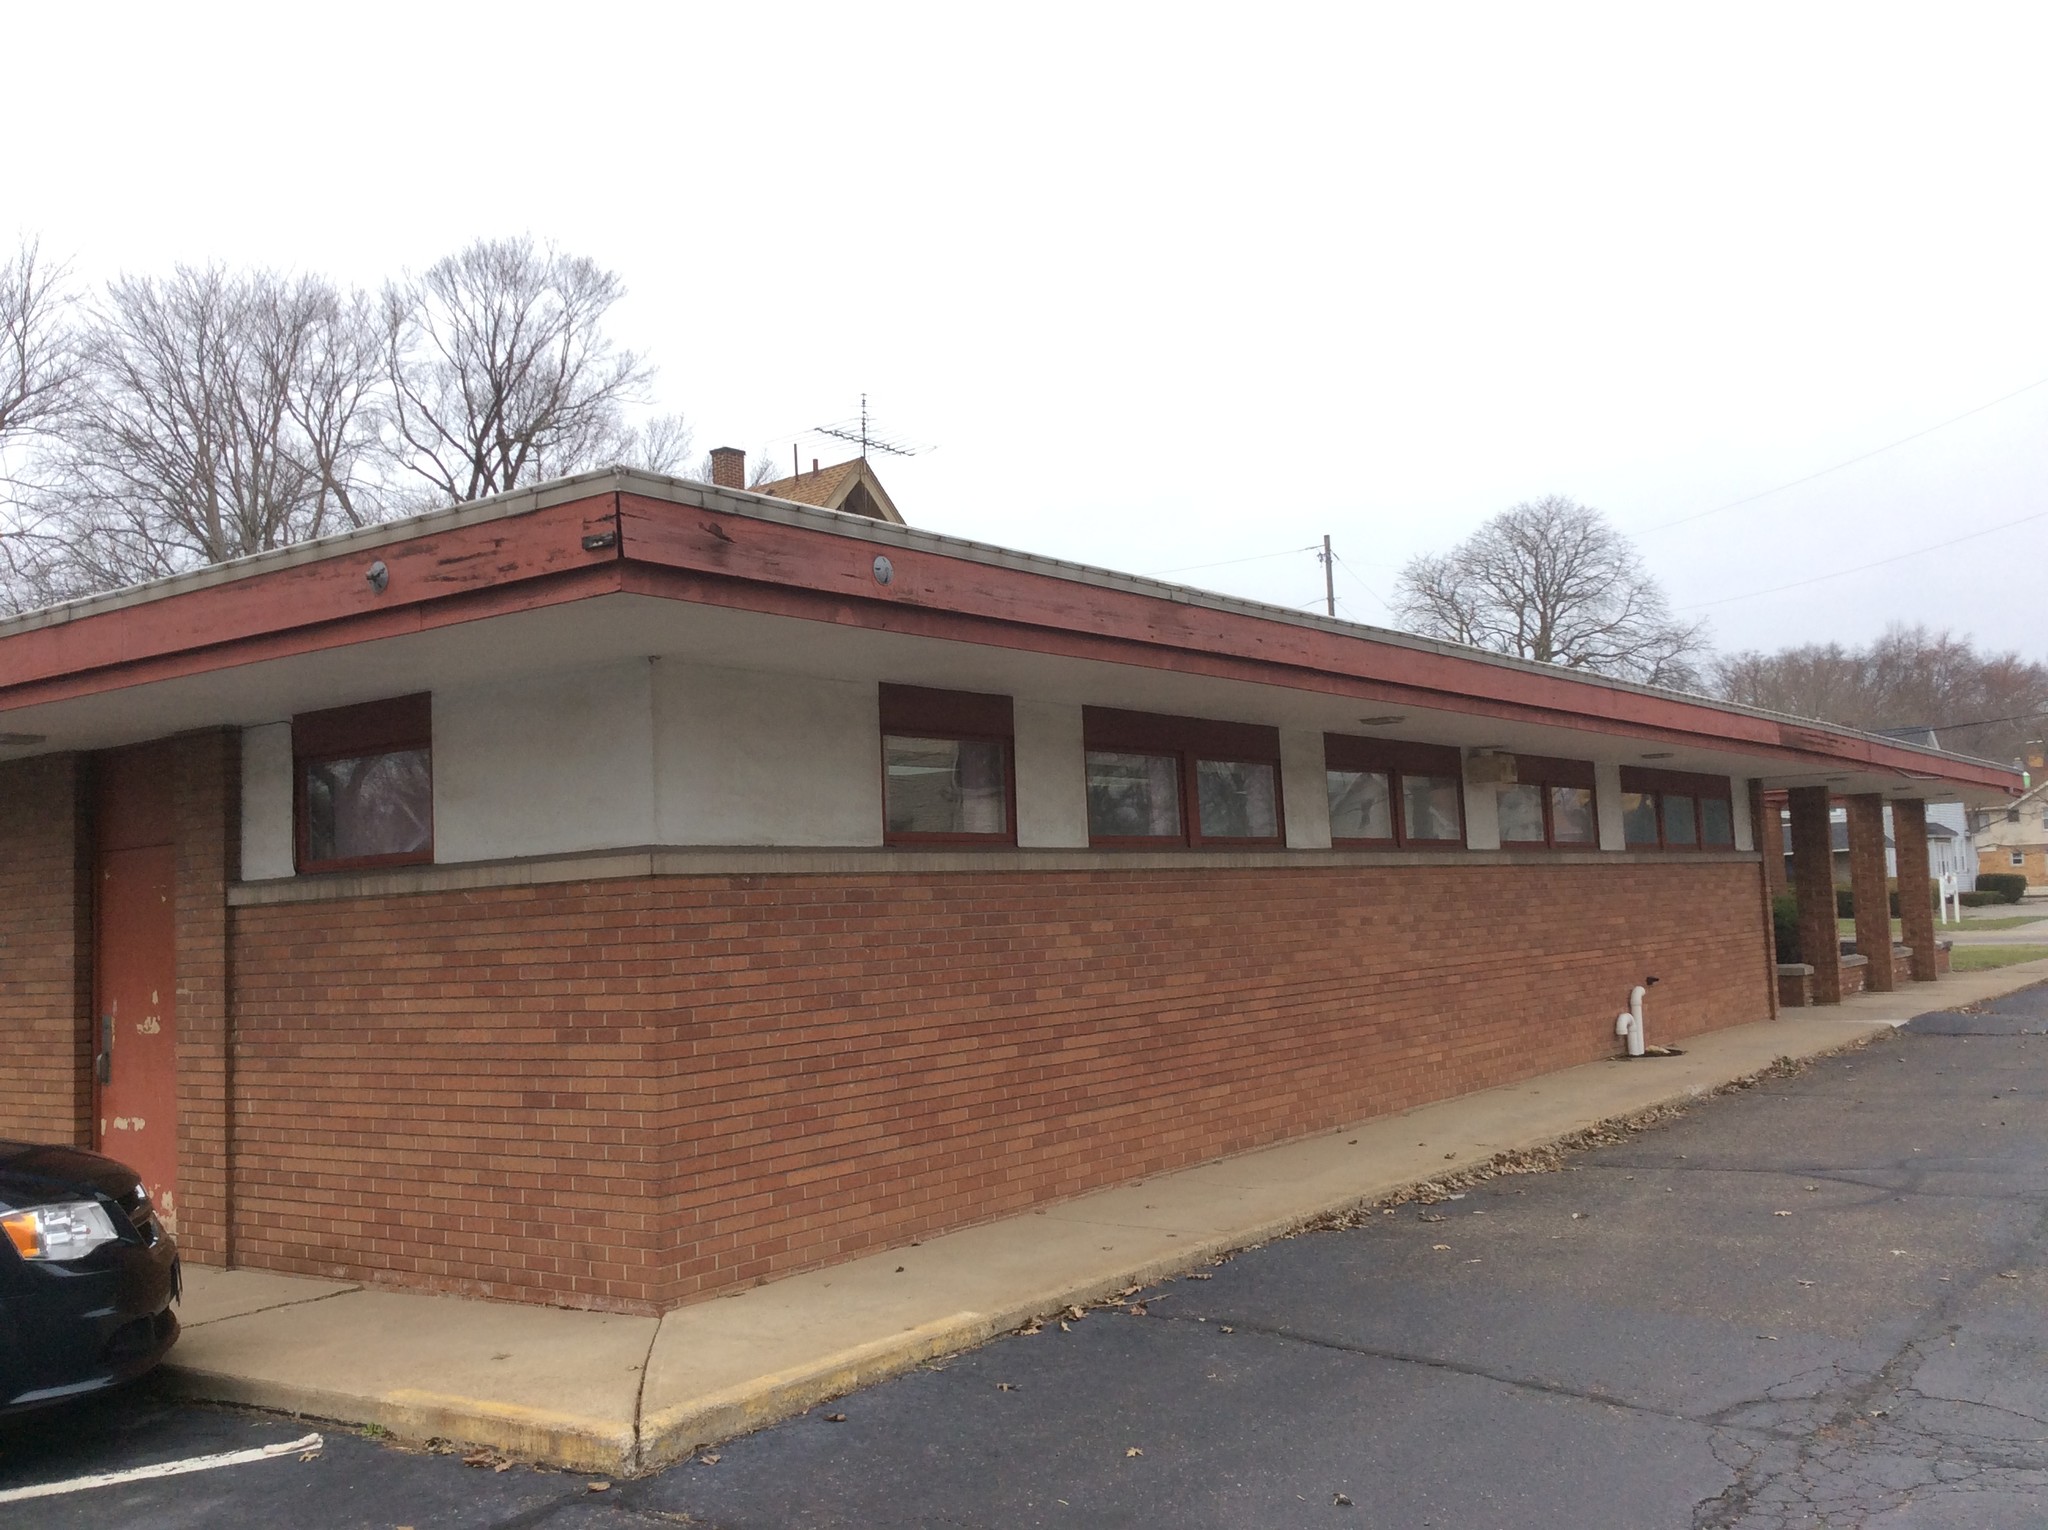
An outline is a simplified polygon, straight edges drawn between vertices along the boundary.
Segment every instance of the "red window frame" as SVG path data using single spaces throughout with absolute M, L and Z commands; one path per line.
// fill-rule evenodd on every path
M 1017 842 L 1013 698 L 1002 695 L 883 683 L 879 688 L 878 762 L 882 775 L 884 844 L 909 846 L 938 844 L 1013 845 Z M 1003 832 L 939 832 L 891 830 L 888 823 L 887 741 L 891 736 L 925 738 L 943 741 L 993 743 L 1001 747 L 1006 826 Z
M 424 864 L 435 860 L 431 789 L 426 844 L 421 849 L 374 856 L 340 857 L 316 861 L 311 857 L 307 781 L 309 766 L 384 754 L 418 750 L 427 753 L 430 787 L 432 778 L 431 694 L 421 693 L 295 715 L 291 722 L 293 749 L 294 851 L 296 870 L 306 873 Z
M 1598 850 L 1598 798 L 1594 767 L 1591 762 L 1552 757 L 1516 754 L 1517 785 L 1537 785 L 1541 794 L 1543 836 L 1541 840 L 1509 840 L 1502 834 L 1502 849 Z M 1574 841 L 1560 844 L 1556 839 L 1553 788 L 1583 789 L 1592 793 L 1595 832 L 1592 841 Z
M 1285 814 L 1278 728 L 1101 707 L 1083 707 L 1084 763 L 1086 754 L 1112 752 L 1175 757 L 1181 828 L 1177 835 L 1143 836 L 1099 836 L 1090 824 L 1090 847 L 1143 849 L 1272 847 L 1285 844 Z M 1275 832 L 1270 836 L 1204 836 L 1200 824 L 1199 767 L 1202 762 L 1270 766 L 1274 793 Z
M 1698 773 L 1625 766 L 1620 769 L 1620 785 L 1622 793 L 1646 795 L 1654 799 L 1658 838 L 1654 847 L 1644 841 L 1624 845 L 1624 849 L 1682 852 L 1727 851 L 1735 848 L 1732 788 L 1728 778 Z M 1695 836 L 1693 844 L 1669 844 L 1666 839 L 1665 798 L 1677 796 L 1692 798 Z M 1705 837 L 1705 820 L 1699 804 L 1706 801 L 1719 801 L 1728 807 L 1729 838 L 1726 843 L 1709 845 Z
M 1385 773 L 1389 778 L 1391 839 L 1374 839 L 1332 836 L 1332 845 L 1339 848 L 1464 849 L 1467 818 L 1462 753 L 1458 747 L 1338 734 L 1324 734 L 1325 776 L 1330 770 Z M 1456 839 L 1418 838 L 1408 832 L 1402 776 L 1450 777 L 1457 783 L 1460 836 Z

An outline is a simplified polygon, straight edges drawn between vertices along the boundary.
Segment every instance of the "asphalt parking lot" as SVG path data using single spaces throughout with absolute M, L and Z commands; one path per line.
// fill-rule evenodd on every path
M 655 1476 L 591 1491 L 591 1478 L 415 1452 L 331 1428 L 320 1452 L 0 1506 L 48 1525 L 546 1526 L 677 1524 L 741 1530 L 839 1526 L 1508 1527 L 2035 1527 L 2048 1500 L 2048 1278 L 2043 1211 L 2048 1202 L 2048 987 L 1993 1001 L 1979 1014 L 1924 1017 L 1902 1034 L 1695 1106 L 1671 1122 L 1565 1158 L 1557 1171 L 1495 1177 L 1449 1200 L 1401 1205 L 1350 1228 L 1288 1238 L 1033 1335 L 1017 1335 L 831 1404 Z M 179 1404 L 148 1390 L 0 1428 L 0 1490 L 299 1437 L 315 1425 Z

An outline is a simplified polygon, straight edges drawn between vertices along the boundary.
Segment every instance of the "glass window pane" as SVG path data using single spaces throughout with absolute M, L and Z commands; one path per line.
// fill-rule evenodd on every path
M 886 822 L 891 833 L 974 834 L 1007 834 L 1007 796 L 1005 786 L 1005 749 L 1000 742 L 887 736 L 884 740 Z
M 1625 844 L 1630 847 L 1654 848 L 1659 844 L 1657 799 L 1655 794 L 1624 792 L 1621 797 Z
M 1695 811 L 1695 799 L 1688 795 L 1668 793 L 1663 795 L 1663 812 L 1664 842 L 1666 847 L 1694 847 L 1699 843 Z
M 1270 839 L 1278 836 L 1278 816 L 1274 766 L 1268 763 L 1197 760 L 1198 825 L 1203 839 Z
M 1499 836 L 1504 844 L 1517 843 L 1545 843 L 1542 788 L 1538 784 L 1522 783 L 1501 788 L 1498 799 Z
M 1459 782 L 1455 776 L 1401 776 L 1405 838 L 1410 841 L 1462 841 L 1463 835 L 1459 799 Z
M 1717 798 L 1700 798 L 1699 804 L 1701 840 L 1704 845 L 1717 848 L 1732 848 L 1734 844 L 1731 802 Z
M 306 764 L 307 857 L 314 863 L 420 853 L 431 847 L 431 775 L 429 750 L 408 750 Z
M 1090 834 L 1099 838 L 1132 837 L 1180 837 L 1179 757 L 1092 751 L 1087 754 L 1087 790 Z
M 1555 845 L 1596 845 L 1598 840 L 1597 823 L 1593 792 L 1590 788 L 1552 787 L 1550 791 L 1552 815 L 1552 840 Z
M 1373 840 L 1391 842 L 1393 838 L 1390 781 L 1386 773 L 1331 770 L 1326 773 L 1332 835 L 1334 840 Z

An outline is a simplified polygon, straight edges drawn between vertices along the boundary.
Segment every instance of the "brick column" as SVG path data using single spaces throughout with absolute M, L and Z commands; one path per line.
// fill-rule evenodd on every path
M 1846 797 L 1854 917 L 1858 953 L 1865 957 L 1865 991 L 1892 992 L 1894 981 L 1884 838 L 1884 802 L 1879 794 L 1857 794 Z M 1907 881 L 1900 879 L 1902 909 Z
M 1772 883 L 1770 872 L 1775 864 L 1782 882 L 1783 858 L 1780 852 L 1777 808 L 1764 806 L 1762 781 L 1752 779 L 1747 782 L 1753 844 L 1762 852 L 1759 879 L 1769 1018 L 1779 1019 L 1780 1002 L 1776 973 L 1779 958 L 1776 947 L 1773 899 L 1778 889 Z
M 92 866 L 90 794 L 85 760 L 62 753 L 0 764 L 0 1137 L 91 1147 L 92 965 Z
M 213 730 L 172 740 L 174 837 L 176 852 L 175 942 L 177 955 L 179 1172 L 178 1230 L 182 1251 L 196 1262 L 226 1266 L 232 1260 L 232 1035 L 230 1021 L 231 973 L 226 889 L 239 875 L 240 748 L 236 730 Z
M 1931 875 L 1926 832 L 1925 803 L 1923 799 L 1898 799 L 1892 805 L 1903 942 L 1912 949 L 1911 976 L 1916 982 L 1936 980 L 1936 934 L 1933 910 L 1926 889 Z
M 1751 781 L 1751 802 L 1754 824 L 1755 843 L 1764 856 L 1764 874 L 1772 896 L 1784 894 L 1787 890 L 1783 832 L 1778 795 L 1773 793 L 1768 803 L 1764 799 L 1762 783 Z
M 1812 992 L 1815 1005 L 1841 1003 L 1841 976 L 1836 922 L 1829 814 L 1829 793 L 1824 786 L 1794 788 L 1787 793 L 1792 841 L 1791 883 L 1799 905 L 1799 926 L 1803 960 L 1813 967 Z

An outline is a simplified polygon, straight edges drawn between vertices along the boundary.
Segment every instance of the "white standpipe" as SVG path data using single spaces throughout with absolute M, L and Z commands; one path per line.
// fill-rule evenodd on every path
M 1631 990 L 1628 1009 L 1618 1015 L 1615 1026 L 1615 1034 L 1626 1039 L 1626 1053 L 1631 1057 L 1645 1056 L 1645 1041 L 1643 1007 L 1647 986 L 1655 984 L 1659 980 L 1653 976 Z

